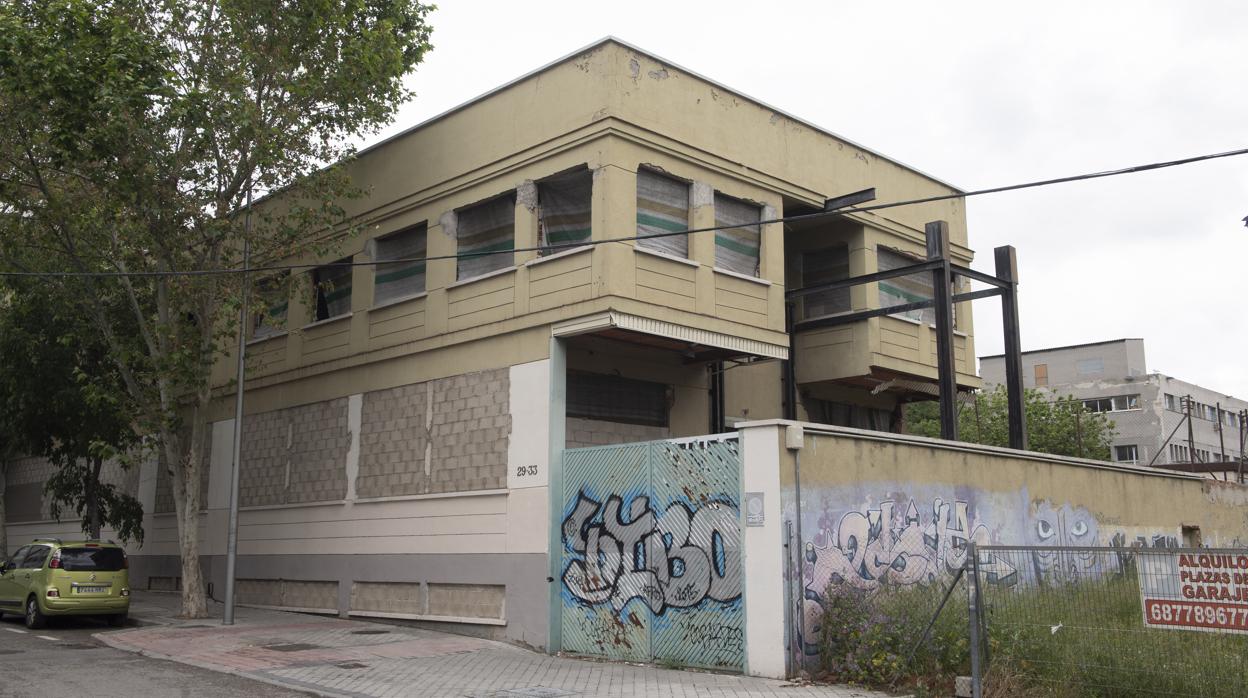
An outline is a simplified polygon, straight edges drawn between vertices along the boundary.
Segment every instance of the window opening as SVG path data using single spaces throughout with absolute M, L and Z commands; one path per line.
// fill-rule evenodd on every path
M 761 207 L 747 202 L 717 193 L 714 198 L 716 226 L 745 226 L 718 230 L 715 233 L 715 266 L 723 269 L 750 276 L 759 276 L 761 232 Z
M 350 312 L 351 304 L 352 267 L 348 266 L 352 260 L 350 256 L 335 261 L 334 266 L 319 267 L 313 271 L 313 282 L 315 290 L 315 308 L 314 320 L 319 321 L 341 316 Z
M 289 305 L 287 291 L 287 277 L 285 273 L 281 275 L 260 280 L 256 285 L 256 294 L 263 309 L 253 317 L 253 339 L 259 339 L 277 334 L 285 330 Z
M 374 280 L 374 305 L 424 292 L 426 288 L 427 227 L 424 222 L 416 226 L 375 240 L 375 261 L 384 263 L 377 265 Z
M 664 384 L 612 375 L 575 371 L 569 371 L 567 378 L 567 416 L 571 417 L 652 426 L 667 427 L 669 423 L 668 386 Z
M 843 280 L 849 278 L 849 262 L 848 245 L 843 244 L 819 250 L 803 252 L 801 256 L 802 272 L 802 286 L 807 287 L 817 284 Z M 851 308 L 849 288 L 836 288 L 817 292 L 806 295 L 802 298 L 803 319 L 810 319 L 848 312 Z
M 587 242 L 591 239 L 593 175 L 588 168 L 580 168 L 571 172 L 557 175 L 537 183 L 540 210 L 539 217 L 539 244 L 542 256 L 558 252 L 570 245 Z
M 684 258 L 688 258 L 688 235 L 677 235 L 649 239 L 645 236 L 687 231 L 689 227 L 689 184 L 642 168 L 637 175 L 637 226 L 638 246 Z
M 475 253 L 475 256 L 460 256 L 457 261 L 457 279 L 467 279 L 514 266 L 514 256 L 506 253 L 515 249 L 515 212 L 514 193 L 463 209 L 458 212 L 457 229 L 458 253 L 462 255 Z
M 877 282 L 880 307 L 916 302 L 928 301 L 934 298 L 931 273 L 923 272 Z M 884 248 L 877 248 L 878 271 L 886 271 L 911 266 L 922 261 L 916 258 Z M 904 318 L 930 324 L 935 324 L 935 307 L 930 307 L 893 314 L 889 317 Z

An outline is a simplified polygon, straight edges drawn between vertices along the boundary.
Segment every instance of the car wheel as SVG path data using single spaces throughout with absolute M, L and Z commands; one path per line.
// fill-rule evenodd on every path
M 125 625 L 127 621 L 128 615 L 127 613 L 120 613 L 107 616 L 107 622 L 110 627 L 121 627 Z
M 30 629 L 40 629 L 44 627 L 46 623 L 46 618 L 39 608 L 36 597 L 32 595 L 28 598 L 26 607 L 25 618 L 26 627 Z

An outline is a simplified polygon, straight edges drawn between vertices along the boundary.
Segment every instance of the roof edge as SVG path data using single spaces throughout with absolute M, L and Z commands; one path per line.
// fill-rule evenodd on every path
M 1031 350 L 1020 352 L 1021 355 L 1052 352 L 1080 348 L 1120 343 L 1130 341 L 1145 341 L 1141 337 L 1128 337 L 1116 339 L 1061 346 Z M 1006 354 L 985 355 L 979 356 L 979 360 L 1002 358 Z
M 952 184 L 933 175 L 838 134 L 831 130 L 771 105 L 745 93 L 637 46 L 614 35 L 608 35 L 601 38 L 459 104 L 402 130 L 375 143 L 362 148 L 354 154 L 361 156 L 476 104 L 531 78 L 607 44 L 614 43 L 676 69 L 722 90 L 736 95 L 786 118 L 903 168 L 959 193 L 965 193 L 965 189 Z

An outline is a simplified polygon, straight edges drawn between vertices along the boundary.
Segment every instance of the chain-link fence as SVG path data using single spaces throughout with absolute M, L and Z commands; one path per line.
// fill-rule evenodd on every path
M 975 549 L 970 566 L 968 635 L 980 652 L 972 670 L 981 680 L 983 695 L 1248 697 L 1248 550 L 1057 547 L 1016 547 L 982 546 Z

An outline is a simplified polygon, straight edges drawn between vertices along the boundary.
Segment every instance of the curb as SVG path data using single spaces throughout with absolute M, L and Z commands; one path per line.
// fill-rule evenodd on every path
M 128 631 L 118 631 L 93 634 L 93 638 L 116 650 L 128 652 L 150 658 L 178 663 L 251 680 L 286 689 L 327 698 L 359 698 L 359 694 L 333 692 L 300 684 L 291 684 L 272 677 L 204 662 L 185 659 L 148 650 L 138 649 L 120 642 L 120 637 L 115 640 L 110 636 L 122 635 Z

